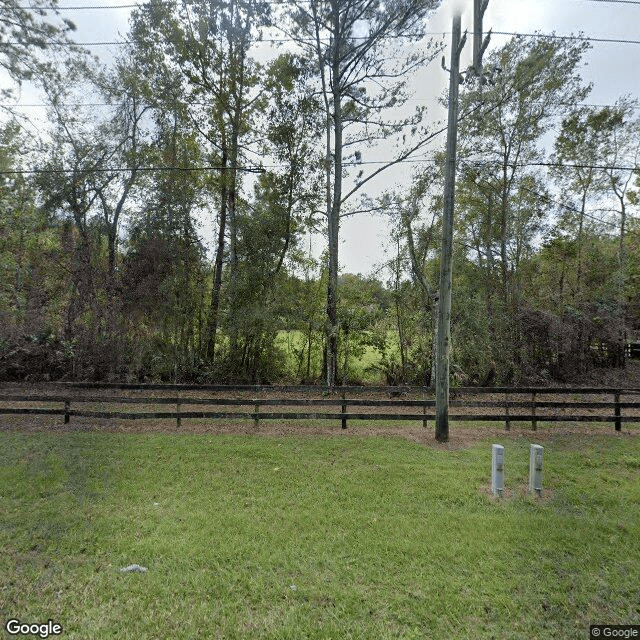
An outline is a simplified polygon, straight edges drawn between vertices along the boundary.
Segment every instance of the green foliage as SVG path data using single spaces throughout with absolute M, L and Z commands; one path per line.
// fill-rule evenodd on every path
M 429 48 L 416 55 L 405 46 L 433 3 L 410 0 L 384 5 L 350 0 L 339 13 L 331 2 L 275 5 L 252 0 L 204 2 L 151 0 L 133 11 L 129 46 L 110 69 L 80 57 L 66 62 L 64 78 L 37 58 L 46 51 L 36 35 L 63 40 L 69 27 L 49 21 L 41 9 L 57 4 L 36 0 L 31 9 L 1 0 L 7 11 L 0 20 L 0 33 L 21 41 L 0 54 L 0 63 L 18 80 L 39 69 L 50 111 L 50 129 L 39 153 L 27 148 L 14 120 L 0 128 L 0 169 L 6 172 L 33 164 L 42 170 L 35 179 L 5 172 L 0 180 L 0 342 L 11 377 L 41 376 L 103 379 L 223 382 L 324 382 L 335 373 L 337 382 L 432 383 L 442 191 L 441 162 L 420 173 L 406 192 L 361 198 L 362 209 L 381 211 L 392 221 L 389 259 L 375 277 L 338 273 L 339 222 L 354 194 L 369 184 L 365 166 L 357 166 L 364 144 L 422 145 L 421 110 L 406 117 L 398 110 L 407 99 L 406 71 L 434 54 Z M 634 101 L 627 97 L 604 109 L 572 107 L 589 93 L 577 73 L 586 44 L 543 37 L 514 39 L 487 55 L 486 69 L 501 67 L 482 87 L 466 81 L 461 94 L 460 159 L 456 189 L 454 291 L 451 342 L 453 384 L 538 382 L 584 374 L 594 366 L 621 366 L 624 337 L 639 331 L 638 172 L 613 168 L 636 165 L 639 136 Z M 275 24 L 300 41 L 300 47 L 259 61 L 254 46 L 263 26 Z M 544 161 L 543 136 L 554 127 L 559 131 L 552 160 L 584 167 L 560 167 L 546 175 L 528 165 Z M 310 234 L 329 233 L 328 251 L 317 261 L 305 247 Z M 90 94 L 112 105 L 99 113 L 71 106 Z M 353 148 L 353 164 L 343 153 Z M 50 336 L 34 344 L 30 336 Z
M 51 60 L 47 60 L 48 54 L 57 44 L 69 45 L 68 34 L 76 29 L 75 25 L 69 19 L 59 19 L 58 0 L 34 0 L 28 7 L 16 0 L 0 0 L 0 68 L 18 83 L 27 80 L 41 81 L 46 76 L 59 71 Z M 10 88 L 3 88 L 0 92 L 0 97 L 5 99 L 13 94 Z

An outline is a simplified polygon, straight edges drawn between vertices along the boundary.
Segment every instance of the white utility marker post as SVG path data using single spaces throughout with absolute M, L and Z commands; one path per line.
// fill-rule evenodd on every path
M 504 487 L 504 446 L 497 444 L 492 444 L 492 477 L 491 490 L 493 495 L 503 496 Z
M 531 444 L 530 447 L 529 482 L 529 492 L 531 493 L 535 492 L 537 495 L 541 495 L 542 489 L 543 452 L 543 447 L 539 445 Z

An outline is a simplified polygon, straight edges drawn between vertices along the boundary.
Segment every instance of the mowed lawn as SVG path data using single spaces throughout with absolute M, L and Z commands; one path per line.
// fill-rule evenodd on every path
M 0 434 L 0 617 L 28 622 L 60 622 L 64 639 L 146 638 L 271 638 L 276 639 L 497 638 L 588 638 L 589 623 L 640 623 L 640 436 L 604 435 L 559 435 L 544 439 L 545 493 L 541 499 L 526 496 L 529 439 L 523 435 L 494 440 L 505 444 L 507 497 L 497 501 L 489 495 L 491 440 L 463 449 L 423 446 L 400 439 L 369 437 L 271 437 L 158 434 L 133 435 L 90 432 Z M 119 569 L 135 562 L 148 568 L 147 573 L 122 573 Z

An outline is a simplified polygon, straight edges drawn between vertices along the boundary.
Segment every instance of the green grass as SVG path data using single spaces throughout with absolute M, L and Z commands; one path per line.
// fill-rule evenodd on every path
M 366 345 L 363 353 L 356 356 L 352 354 L 349 360 L 349 378 L 369 384 L 385 384 L 384 373 L 377 368 L 381 361 L 381 353 L 372 346 Z M 287 371 L 292 372 L 297 371 L 298 363 L 294 351 L 304 350 L 302 373 L 306 373 L 306 357 L 307 339 L 305 334 L 298 330 L 279 331 L 276 343 L 285 353 Z M 322 346 L 315 340 L 312 352 L 312 362 L 311 371 L 312 377 L 319 378 L 322 365 Z M 390 352 L 397 351 L 397 336 L 392 332 L 388 332 L 387 342 Z M 343 362 L 341 355 L 340 362 L 341 367 Z
M 3 626 L 9 616 L 32 622 L 52 619 L 64 626 L 64 638 L 275 638 L 279 639 L 410 638 L 587 638 L 589 623 L 640 623 L 640 438 L 633 436 L 558 436 L 545 438 L 545 498 L 527 497 L 528 441 L 525 436 L 505 439 L 508 497 L 496 501 L 487 494 L 491 440 L 462 450 L 425 447 L 399 439 L 346 437 L 324 438 L 147 434 L 130 435 L 75 432 L 0 435 L 0 615 Z M 147 574 L 122 574 L 119 569 L 134 562 L 148 567 Z

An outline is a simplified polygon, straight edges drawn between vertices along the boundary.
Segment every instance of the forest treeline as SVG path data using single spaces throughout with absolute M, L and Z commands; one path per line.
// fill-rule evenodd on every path
M 73 24 L 56 13 L 52 0 L 34 0 L 28 10 L 14 0 L 2 0 L 0 64 L 15 86 L 4 91 L 0 129 L 0 379 L 238 382 L 360 382 L 364 354 L 378 354 L 366 375 L 392 384 L 432 384 L 444 164 L 437 130 L 425 109 L 410 101 L 415 76 L 442 51 L 423 34 L 437 0 L 312 0 L 271 3 L 257 0 L 149 0 L 132 12 L 129 34 L 115 63 L 104 65 L 73 44 Z M 596 366 L 624 366 L 624 343 L 640 331 L 640 121 L 636 99 L 624 95 L 612 106 L 591 106 L 580 71 L 587 44 L 581 40 L 517 36 L 485 54 L 485 78 L 467 77 L 461 86 L 454 240 L 451 372 L 457 384 L 514 384 L 576 379 Z M 339 273 L 340 220 L 364 212 L 389 218 L 388 261 L 372 276 Z M 15 105 L 18 82 L 37 83 L 46 103 L 47 122 L 35 131 Z M 376 186 L 385 169 L 411 159 L 411 184 L 382 191 Z M 326 250 L 319 259 L 308 249 L 310 233 L 325 237 Z M 388 163 L 367 162 L 367 151 L 384 148 Z

